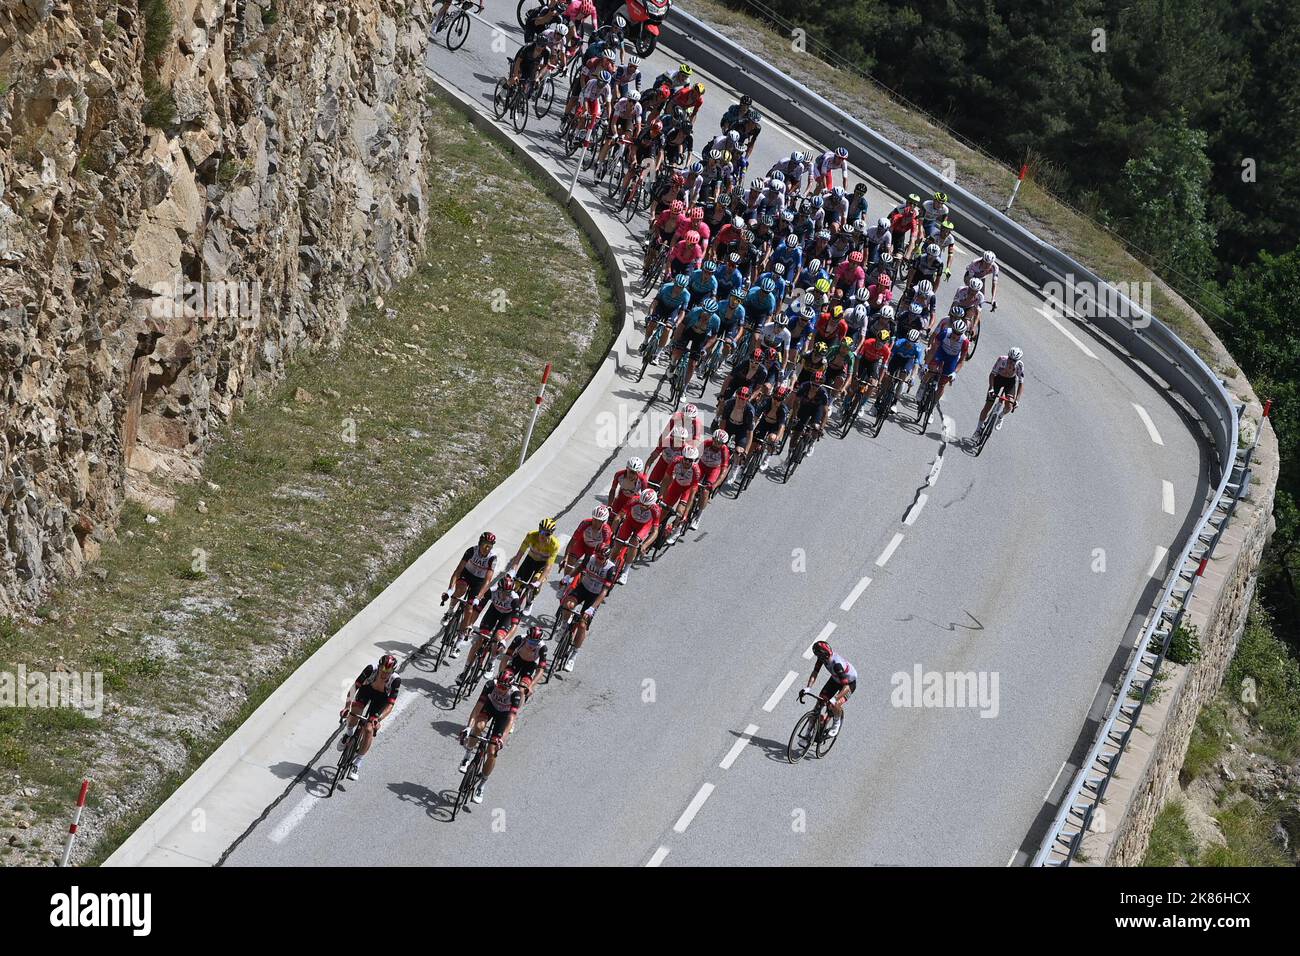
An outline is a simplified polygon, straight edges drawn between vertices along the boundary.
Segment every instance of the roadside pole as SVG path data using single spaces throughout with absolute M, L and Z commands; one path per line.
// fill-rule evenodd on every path
M 1019 190 L 1027 172 L 1027 164 L 1022 164 L 1017 180 L 1014 186 L 1005 209 L 1006 212 L 1009 212 L 1017 196 Z
M 545 389 L 552 367 L 551 363 L 547 363 L 543 372 L 539 389 L 535 399 L 534 409 L 525 434 L 519 464 L 521 468 L 526 460 L 532 433 L 539 415 Z
M 77 833 L 84 808 L 90 783 L 89 779 L 83 779 L 73 820 L 70 826 L 61 861 L 59 867 L 66 867 L 69 861 L 73 844 Z

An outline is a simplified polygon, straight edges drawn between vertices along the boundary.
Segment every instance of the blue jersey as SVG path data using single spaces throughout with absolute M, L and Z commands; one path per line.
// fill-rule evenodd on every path
M 720 300 L 728 297 L 731 291 L 738 288 L 743 289 L 745 282 L 744 275 L 737 267 L 721 268 L 715 275 L 717 282 L 717 296 Z
M 686 326 L 688 330 L 698 333 L 706 333 L 711 336 L 717 334 L 721 324 L 717 313 L 709 313 L 704 311 L 702 307 L 698 306 L 690 310 L 686 318 Z
M 722 328 L 729 334 L 744 324 L 746 312 L 743 304 L 737 303 L 733 308 L 729 304 L 720 310 L 718 314 Z
M 924 350 L 919 342 L 913 342 L 908 339 L 904 338 L 893 346 L 891 354 L 891 369 L 908 371 L 923 358 Z
M 744 305 L 752 323 L 764 320 L 776 309 L 777 303 L 775 296 L 771 293 L 765 292 L 756 284 L 745 297 Z
M 702 269 L 693 270 L 691 274 L 688 289 L 694 299 L 700 300 L 708 296 L 717 296 L 718 290 L 718 283 L 714 275 Z
M 691 300 L 691 296 L 687 290 L 679 287 L 673 282 L 668 282 L 661 286 L 655 300 L 655 312 L 661 315 L 673 313 L 687 308 Z
M 788 283 L 786 279 L 771 272 L 761 274 L 759 280 L 760 284 L 763 278 L 771 278 L 775 285 L 774 294 L 775 298 L 778 303 L 784 300 Z
M 788 246 L 783 243 L 772 253 L 771 262 L 775 263 L 780 262 L 786 266 L 786 276 L 793 276 L 796 270 L 802 266 L 803 258 L 802 250 L 798 246 L 792 247 Z

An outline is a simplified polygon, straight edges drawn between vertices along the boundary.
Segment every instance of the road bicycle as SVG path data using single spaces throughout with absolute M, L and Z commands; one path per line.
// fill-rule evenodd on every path
M 816 427 L 810 424 L 803 426 L 792 440 L 790 456 L 782 477 L 782 483 L 788 482 L 807 455 L 816 439 Z
M 472 0 L 454 0 L 447 10 L 435 20 L 433 31 L 435 35 L 446 28 L 445 44 L 450 51 L 455 51 L 463 45 L 469 33 L 471 21 L 469 9 L 478 9 L 478 4 Z
M 801 704 L 806 696 L 815 697 L 816 701 L 812 709 L 803 714 L 797 721 L 788 743 L 787 752 L 788 763 L 794 764 L 804 757 L 810 749 L 814 750 L 816 757 L 821 758 L 830 752 L 838 736 L 830 736 L 829 731 L 833 718 L 826 706 L 827 702 L 826 698 L 814 694 L 806 689 L 801 689 L 798 694 L 798 700 Z
M 885 420 L 889 417 L 900 398 L 903 386 L 903 381 L 900 377 L 889 375 L 889 388 L 883 388 L 878 385 L 876 398 L 873 409 L 874 418 L 870 431 L 873 438 L 878 437 L 883 427 Z
M 501 121 L 508 113 L 512 125 L 516 132 L 522 133 L 527 126 L 532 90 L 528 88 L 531 84 L 520 81 L 512 84 L 507 76 L 497 81 L 493 94 L 493 111 L 496 118 Z
M 667 344 L 675 327 L 675 323 L 670 323 L 666 320 L 661 320 L 657 323 L 654 333 L 646 338 L 642 343 L 639 350 L 642 358 L 642 365 L 636 380 L 641 382 L 648 367 L 657 363 L 664 348 Z
M 866 383 L 854 378 L 849 387 L 850 393 L 845 399 L 841 406 L 841 419 L 838 437 L 842 440 L 851 432 L 859 416 L 865 396 Z
M 939 374 L 927 368 L 922 377 L 922 381 L 917 396 L 917 415 L 916 422 L 920 427 L 922 434 L 926 431 L 932 415 L 937 405 L 937 401 Z
M 1014 402 L 1013 398 L 1004 394 L 999 394 L 989 414 L 980 427 L 974 438 L 974 455 L 979 456 L 992 435 L 1000 426 L 1002 419 Z
M 462 596 L 453 598 L 452 606 L 444 617 L 442 628 L 438 635 L 430 641 L 437 639 L 437 645 L 434 651 L 434 671 L 436 672 L 442 663 L 454 648 L 458 641 L 460 632 L 464 622 L 464 615 L 468 600 Z
M 550 636 L 555 637 L 558 627 L 559 635 L 554 656 L 546 674 L 545 683 L 550 683 L 551 679 L 561 671 L 572 656 L 574 649 L 574 643 L 578 611 L 576 607 L 572 608 L 561 608 L 557 613 Z M 562 618 L 564 623 L 560 625 Z
M 371 719 L 367 717 L 360 717 L 358 724 L 352 734 L 348 736 L 344 749 L 339 758 L 327 796 L 332 796 L 339 784 L 353 768 L 360 754 L 360 744 L 363 733 L 362 722 L 367 722 Z M 350 710 L 350 706 L 345 706 L 340 713 L 340 731 L 345 730 L 347 720 Z
M 479 741 L 468 768 L 462 777 L 452 808 L 452 815 L 453 821 L 461 808 L 467 807 L 480 781 L 484 779 L 483 770 L 488 756 L 491 738 L 476 734 L 469 734 L 467 738 Z
M 461 701 L 467 699 L 484 678 L 502 643 L 495 634 L 490 635 L 479 632 L 478 652 L 471 655 L 454 686 L 452 708 L 458 706 Z

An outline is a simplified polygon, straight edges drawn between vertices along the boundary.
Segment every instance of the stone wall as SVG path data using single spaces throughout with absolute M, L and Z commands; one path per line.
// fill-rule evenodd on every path
M 353 302 L 370 298 L 412 270 L 426 223 L 423 55 L 432 0 L 5 0 L 0 9 L 0 392 L 0 614 L 33 604 L 50 585 L 95 558 L 127 498 L 165 511 L 174 482 L 194 480 L 213 432 L 258 384 L 273 379 L 296 351 L 337 342 Z

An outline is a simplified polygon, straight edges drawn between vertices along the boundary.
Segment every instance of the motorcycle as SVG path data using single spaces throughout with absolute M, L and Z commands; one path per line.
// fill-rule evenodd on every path
M 613 15 L 613 19 L 620 29 L 626 39 L 632 41 L 639 56 L 648 58 L 655 49 L 660 33 L 660 25 L 668 14 L 672 0 L 626 0 L 626 4 L 620 4 L 614 9 L 623 8 Z

